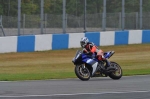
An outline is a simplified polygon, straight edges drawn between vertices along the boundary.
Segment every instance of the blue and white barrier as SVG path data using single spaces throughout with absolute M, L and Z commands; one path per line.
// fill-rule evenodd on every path
M 96 32 L 78 33 L 60 34 L 50 34 L 38 35 L 20 36 L 14 36 L 4 37 L 0 37 L 0 53 L 17 52 L 30 52 L 37 51 L 54 50 L 64 49 L 73 48 L 79 48 L 80 46 L 80 39 L 85 36 L 89 38 L 89 40 L 93 42 L 98 46 L 118 45 L 135 44 L 150 43 L 150 30 L 131 30 L 127 31 L 114 31 Z

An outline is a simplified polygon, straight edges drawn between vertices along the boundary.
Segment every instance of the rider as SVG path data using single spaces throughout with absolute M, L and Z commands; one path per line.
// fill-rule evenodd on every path
M 84 54 L 85 53 L 89 53 L 89 55 L 91 55 L 94 59 L 94 57 L 98 59 L 99 63 L 101 60 L 105 60 L 107 65 L 106 67 L 108 68 L 103 68 L 105 67 L 101 68 L 107 70 L 112 69 L 110 66 L 110 62 L 106 59 L 105 59 L 103 51 L 101 49 L 97 49 L 99 48 L 95 45 L 94 44 L 93 42 L 89 42 L 88 38 L 86 37 L 82 37 L 84 38 L 81 38 L 80 44 L 83 49 Z M 93 65 L 92 66 L 93 68 Z M 97 66 L 96 67 L 97 69 Z

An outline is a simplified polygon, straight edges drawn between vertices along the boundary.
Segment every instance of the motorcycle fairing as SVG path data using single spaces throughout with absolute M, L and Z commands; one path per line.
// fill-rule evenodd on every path
M 83 62 L 88 64 L 92 66 L 93 70 L 92 71 L 92 77 L 95 73 L 97 68 L 98 63 L 95 59 L 91 59 L 91 57 L 86 56 L 88 55 L 82 54 L 82 60 Z
M 91 56 L 85 55 L 87 54 L 82 54 L 82 60 L 83 62 L 88 64 L 91 65 L 95 64 L 97 61 L 95 59 L 91 59 Z
M 107 52 L 105 53 L 104 54 L 105 59 L 106 58 L 110 57 L 110 53 L 112 52 Z
M 113 51 L 109 51 L 104 53 L 104 57 L 109 59 L 115 52 Z

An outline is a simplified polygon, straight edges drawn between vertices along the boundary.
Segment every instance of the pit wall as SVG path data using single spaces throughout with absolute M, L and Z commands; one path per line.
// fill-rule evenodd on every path
M 19 36 L 14 36 L 0 37 L 0 53 L 19 52 L 30 52 L 37 51 L 54 50 L 64 49 L 73 48 L 79 48 L 80 46 L 80 39 L 85 36 L 86 37 L 88 37 L 90 41 L 95 43 L 98 46 L 118 45 L 137 44 L 150 43 L 150 30 L 130 30 L 128 31 L 114 31 L 96 32 L 79 33 L 75 33 L 57 34 L 51 34 L 37 35 Z

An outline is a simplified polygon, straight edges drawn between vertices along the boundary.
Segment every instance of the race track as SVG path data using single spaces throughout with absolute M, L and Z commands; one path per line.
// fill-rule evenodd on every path
M 123 77 L 119 80 L 113 80 L 108 77 L 106 78 L 92 78 L 88 81 L 82 81 L 78 79 L 72 79 L 54 80 L 32 81 L 20 81 L 6 82 L 1 81 L 0 84 L 0 99 L 82 99 L 80 98 L 85 99 L 150 99 L 150 75 L 147 75 L 143 76 L 137 76 Z

